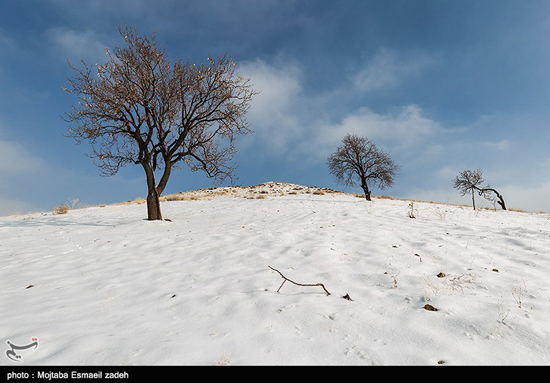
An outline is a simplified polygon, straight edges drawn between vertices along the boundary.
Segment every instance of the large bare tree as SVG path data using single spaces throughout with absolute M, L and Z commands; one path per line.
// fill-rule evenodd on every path
M 503 210 L 506 210 L 506 205 L 503 196 L 495 189 L 490 186 L 491 185 L 482 186 L 484 181 L 482 172 L 479 168 L 475 170 L 465 170 L 459 173 L 453 181 L 453 187 L 457 189 L 463 197 L 465 194 L 471 194 L 472 198 L 472 205 L 474 210 L 476 209 L 475 200 L 475 193 L 491 201 L 495 201 L 500 205 Z
M 114 175 L 126 164 L 138 164 L 144 169 L 147 183 L 147 208 L 149 220 L 162 220 L 159 197 L 165 189 L 175 165 L 184 161 L 192 171 L 202 170 L 209 177 L 219 181 L 232 177 L 234 168 L 231 161 L 235 153 L 234 141 L 238 135 L 251 132 L 245 119 L 254 91 L 248 81 L 236 74 L 236 64 L 225 55 L 217 59 L 209 58 L 202 65 L 179 60 L 172 64 L 164 50 L 157 42 L 155 35 L 141 37 L 132 27 L 118 27 L 125 44 L 109 52 L 106 63 L 90 67 L 82 61 L 84 69 L 79 69 L 69 63 L 75 74 L 70 78 L 68 92 L 76 96 L 78 103 L 67 113 L 66 121 L 72 124 L 68 134 L 78 142 L 89 141 L 92 147 L 91 156 L 103 175 Z
M 342 140 L 342 145 L 337 148 L 335 152 L 330 155 L 327 160 L 327 165 L 330 171 L 336 178 L 339 183 L 349 186 L 355 186 L 358 182 L 364 193 L 366 200 L 371 201 L 371 191 L 370 187 L 375 186 L 381 189 L 384 189 L 393 185 L 394 179 L 399 166 L 390 158 L 389 154 L 382 151 L 370 140 L 365 137 L 363 137 L 348 133 Z

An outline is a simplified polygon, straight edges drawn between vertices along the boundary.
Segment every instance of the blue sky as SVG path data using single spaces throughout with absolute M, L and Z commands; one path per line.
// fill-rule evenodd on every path
M 129 23 L 142 34 L 155 33 L 170 57 L 202 62 L 210 55 L 230 54 L 239 65 L 239 73 L 250 78 L 258 94 L 247 117 L 255 134 L 240 138 L 238 145 L 238 184 L 251 185 L 274 180 L 354 191 L 360 190 L 338 186 L 326 168 L 326 159 L 347 132 L 368 136 L 402 166 L 393 188 L 373 194 L 455 203 L 470 203 L 452 188 L 452 180 L 461 170 L 481 168 L 488 183 L 499 190 L 510 207 L 534 211 L 550 211 L 550 2 L 543 0 L 378 0 L 304 1 L 206 0 L 170 1 L 120 0 L 116 1 L 0 0 L 0 214 L 47 211 L 74 198 L 84 205 L 119 202 L 147 195 L 142 168 L 128 167 L 112 177 L 102 177 L 86 154 L 90 149 L 65 137 L 68 127 L 61 117 L 74 101 L 62 89 L 71 73 L 66 61 L 92 63 L 105 61 L 105 48 L 123 44 L 116 26 Z M 174 173 L 165 193 L 213 186 L 203 173 L 192 173 L 184 168 Z

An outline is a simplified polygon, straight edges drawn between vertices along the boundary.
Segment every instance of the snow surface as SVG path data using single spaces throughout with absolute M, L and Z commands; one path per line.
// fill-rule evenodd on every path
M 353 195 L 289 184 L 269 183 L 253 188 L 220 188 L 180 194 L 161 203 L 164 216 L 172 221 L 147 221 L 144 203 L 74 209 L 65 214 L 37 214 L 0 218 L 0 344 L 4 344 L 0 364 L 14 365 L 6 356 L 7 342 L 23 345 L 38 337 L 39 348 L 20 351 L 22 365 L 479 365 L 550 365 L 550 215 L 487 210 L 475 211 L 468 207 L 414 202 L 414 219 L 409 217 L 410 201 L 379 199 L 368 202 Z M 284 281 L 269 265 L 293 281 L 304 284 L 322 283 L 330 293 L 327 297 L 321 286 L 300 286 Z M 439 311 L 426 310 L 428 304 Z

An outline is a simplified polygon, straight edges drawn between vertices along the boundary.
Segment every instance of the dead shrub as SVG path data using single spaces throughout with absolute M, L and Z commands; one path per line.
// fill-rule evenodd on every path
M 63 214 L 67 214 L 70 209 L 70 207 L 68 204 L 64 204 L 56 207 L 53 211 L 54 214 L 58 215 Z

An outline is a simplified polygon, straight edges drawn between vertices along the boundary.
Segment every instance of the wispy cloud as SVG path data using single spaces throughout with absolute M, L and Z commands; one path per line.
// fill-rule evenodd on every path
M 392 113 L 377 113 L 366 107 L 360 109 L 344 117 L 340 122 L 332 123 L 320 122 L 313 127 L 311 139 L 302 146 L 307 153 L 312 156 L 326 157 L 340 142 L 347 132 L 367 137 L 389 148 L 402 149 L 413 145 L 438 132 L 441 128 L 437 122 L 427 117 L 421 108 L 416 105 L 408 105 L 397 109 Z
M 251 110 L 247 116 L 256 135 L 256 142 L 265 145 L 271 153 L 299 156 L 308 161 L 316 161 L 323 159 L 338 145 L 347 132 L 368 137 L 391 148 L 401 148 L 419 142 L 441 130 L 440 124 L 427 116 L 419 105 L 406 105 L 385 113 L 379 113 L 367 107 L 362 107 L 332 118 L 326 113 L 334 102 L 339 92 L 306 94 L 303 83 L 303 73 L 301 67 L 288 60 L 281 60 L 273 65 L 261 60 L 244 63 L 240 69 L 241 75 L 250 78 L 256 90 L 261 93 L 253 100 Z
M 504 197 L 507 205 L 511 208 L 520 208 L 526 210 L 538 212 L 538 211 L 542 211 L 550 213 L 550 201 L 547 199 L 550 194 L 550 181 L 542 181 L 537 183 L 526 185 L 515 184 L 505 185 L 500 188 L 499 191 Z
M 362 91 L 368 92 L 378 90 L 385 88 L 393 88 L 398 85 L 403 81 L 413 76 L 418 75 L 436 64 L 437 60 L 434 55 L 425 54 L 397 52 L 389 49 L 384 48 L 379 50 L 357 73 L 352 76 L 352 80 L 356 88 Z
M 254 98 L 249 112 L 247 116 L 252 128 L 259 139 L 265 143 L 269 143 L 270 150 L 277 152 L 283 151 L 293 136 L 299 135 L 303 128 L 300 122 L 301 116 L 296 109 L 296 104 L 301 97 L 302 87 L 300 79 L 301 74 L 299 69 L 291 63 L 281 61 L 272 66 L 264 61 L 258 59 L 240 65 L 239 72 L 244 78 L 249 78 L 255 91 L 260 92 Z
M 53 54 L 58 55 L 63 60 L 69 59 L 72 61 L 77 61 L 82 60 L 95 62 L 100 61 L 104 61 L 106 53 L 105 50 L 106 46 L 96 32 L 91 30 L 79 31 L 64 27 L 54 27 L 46 30 L 46 37 L 52 45 Z
M 43 165 L 43 160 L 34 155 L 27 149 L 19 143 L 12 141 L 0 140 L 0 175 L 5 176 L 9 174 L 28 173 L 41 170 L 40 169 Z
M 499 150 L 501 151 L 506 150 L 510 148 L 512 144 L 510 140 L 506 139 L 501 140 L 496 142 L 488 141 L 483 142 L 483 145 L 489 148 Z

